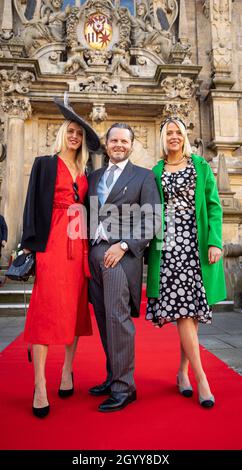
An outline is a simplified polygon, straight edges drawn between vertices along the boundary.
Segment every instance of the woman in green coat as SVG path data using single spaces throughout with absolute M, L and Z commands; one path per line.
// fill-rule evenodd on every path
M 163 211 L 161 232 L 152 241 L 149 248 L 147 290 L 148 300 L 146 318 L 160 328 L 167 323 L 176 321 L 180 339 L 181 358 L 177 378 L 178 389 L 183 396 L 191 397 L 193 393 L 188 374 L 190 362 L 197 382 L 199 397 L 199 403 L 204 407 L 209 408 L 214 405 L 215 399 L 212 393 L 205 373 L 201 361 L 198 336 L 198 323 L 211 323 L 212 316 L 211 305 L 226 298 L 226 291 L 222 259 L 222 209 L 220 204 L 216 182 L 212 171 L 209 165 L 202 157 L 192 154 L 185 125 L 179 118 L 171 117 L 161 124 L 161 161 L 153 168 L 160 193 Z

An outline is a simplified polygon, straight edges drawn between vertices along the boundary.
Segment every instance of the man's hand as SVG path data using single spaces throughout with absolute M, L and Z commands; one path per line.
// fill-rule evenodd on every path
M 122 258 L 124 255 L 125 254 L 124 250 L 121 249 L 120 244 L 119 242 L 110 247 L 105 253 L 104 256 L 104 264 L 105 268 L 110 268 L 110 267 L 114 268 Z
M 26 255 L 27 254 L 31 253 L 31 250 L 27 249 L 28 248 L 24 248 L 23 251 Z
M 7 242 L 4 240 L 2 240 L 2 247 L 5 247 Z
M 211 246 L 210 245 L 208 252 L 208 256 L 209 264 L 213 264 L 219 261 L 222 254 L 222 250 L 217 247 Z

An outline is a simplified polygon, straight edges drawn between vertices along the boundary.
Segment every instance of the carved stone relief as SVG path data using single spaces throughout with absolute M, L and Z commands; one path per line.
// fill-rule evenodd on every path
M 60 45 L 59 56 L 57 49 L 52 56 L 50 51 L 46 51 L 50 64 L 57 64 L 60 72 L 62 44 L 67 45 L 67 63 L 62 64 L 63 72 L 70 74 L 85 74 L 91 66 L 108 66 L 111 73 L 124 73 L 134 77 L 139 75 L 146 60 L 137 59 L 138 68 L 130 64 L 132 55 L 130 48 L 142 49 L 146 52 L 150 51 L 162 61 L 167 63 L 172 49 L 175 57 L 174 42 L 176 21 L 178 17 L 178 0 L 160 0 L 154 1 L 152 6 L 148 7 L 147 2 L 143 1 L 137 3 L 135 16 L 131 15 L 127 7 L 117 6 L 113 2 L 104 0 L 97 1 L 91 0 L 84 3 L 79 7 L 67 7 L 63 10 L 63 0 L 37 0 L 35 9 L 27 19 L 26 14 L 26 5 L 20 0 L 14 0 L 14 5 L 23 26 L 23 39 L 27 55 L 35 57 L 39 49 L 47 45 Z M 182 57 L 188 57 L 188 46 L 182 48 Z M 100 52 L 108 51 L 108 56 L 97 54 L 93 51 Z M 135 51 L 133 56 L 137 53 L 140 58 L 140 51 Z
M 161 90 L 167 97 L 172 99 L 175 98 L 189 99 L 193 96 L 197 86 L 192 79 L 180 76 L 182 75 L 178 73 L 177 77 L 168 77 L 164 79 L 161 83 Z
M 6 95 L 11 93 L 16 92 L 20 94 L 24 94 L 28 93 L 32 82 L 35 80 L 34 74 L 28 71 L 18 70 L 17 65 L 14 65 L 13 69 L 8 70 L 4 69 L 0 70 L 1 86 L 2 93 Z
M 210 19 L 211 23 L 212 37 L 212 41 L 211 58 L 213 66 L 213 71 L 216 73 L 225 73 L 230 74 L 232 66 L 232 52 L 231 29 L 232 0 L 205 0 L 203 6 L 203 10 L 206 17 Z
M 82 92 L 91 93 L 89 92 L 96 93 L 111 93 L 109 92 L 116 94 L 118 90 L 118 86 L 107 76 L 103 75 L 94 75 L 87 78 L 85 78 L 80 84 L 80 91 Z
M 135 125 L 132 127 L 135 135 L 135 138 L 142 143 L 143 146 L 146 150 L 148 147 L 148 134 L 149 130 L 148 127 L 141 125 Z
M 167 104 L 165 105 L 163 110 L 162 111 L 162 120 L 163 120 L 170 116 L 176 116 L 181 118 L 185 123 L 187 127 L 189 127 L 193 125 L 193 109 L 192 105 L 190 101 L 187 101 L 189 102 Z
M 64 40 L 66 32 L 66 21 L 71 9 L 68 6 L 65 11 L 62 10 L 63 0 L 42 0 L 40 11 L 40 18 L 31 20 L 29 22 L 25 21 L 24 40 L 25 47 L 28 54 L 32 55 L 35 50 L 48 43 L 57 42 L 61 42 Z
M 48 122 L 47 124 L 46 135 L 46 144 L 47 152 L 51 154 L 52 152 L 52 150 L 57 134 L 60 127 L 60 123 L 58 124 Z
M 40 155 L 51 155 L 53 152 L 53 147 L 57 133 L 59 129 L 62 122 L 61 121 L 53 120 L 52 121 L 43 119 L 39 119 L 38 124 L 38 143 L 37 154 Z
M 8 114 L 11 117 L 17 117 L 24 120 L 30 117 L 31 115 L 32 110 L 29 98 L 25 97 L 11 96 L 3 96 L 0 103 L 0 108 L 2 108 L 3 112 Z
M 105 106 L 104 104 L 96 104 L 95 106 L 94 104 L 92 111 L 89 116 L 89 117 L 93 123 L 95 123 L 99 124 L 103 122 L 107 119 L 108 115 L 106 111 Z

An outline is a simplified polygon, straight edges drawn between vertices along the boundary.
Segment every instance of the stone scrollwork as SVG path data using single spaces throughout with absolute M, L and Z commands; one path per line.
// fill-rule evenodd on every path
M 1 101 L 0 104 L 1 109 L 2 108 L 3 112 L 7 114 L 12 117 L 17 117 L 24 120 L 28 119 L 31 116 L 32 110 L 29 98 L 25 97 L 11 96 L 4 96 Z
M 118 89 L 117 85 L 112 83 L 108 77 L 104 75 L 94 75 L 87 78 L 85 78 L 80 84 L 80 91 L 84 92 L 103 93 L 117 93 Z
M 192 109 L 192 105 L 188 102 L 181 103 L 177 102 L 179 103 L 166 104 L 164 107 L 162 114 L 162 121 L 171 116 L 176 116 L 181 118 L 185 123 L 188 128 L 191 124 Z
M 79 8 L 75 7 L 73 7 L 70 12 L 67 18 L 66 25 L 66 43 L 69 48 L 73 49 L 77 47 L 79 45 L 77 33 L 77 27 L 80 17 L 80 12 Z
M 120 27 L 120 41 L 126 41 L 130 39 L 131 35 L 131 16 L 128 9 L 123 7 L 119 7 L 117 10 L 117 14 L 116 16 L 117 22 Z
M 12 70 L 0 70 L 1 83 L 1 87 L 2 93 L 6 95 L 11 93 L 16 92 L 20 94 L 24 94 L 28 93 L 32 82 L 36 79 L 33 73 L 28 71 L 18 70 L 16 64 Z
M 191 78 L 182 77 L 179 73 L 177 77 L 168 77 L 164 79 L 161 83 L 161 89 L 162 91 L 167 97 L 172 99 L 177 98 L 188 99 L 192 97 L 193 96 L 197 86 L 196 85 Z

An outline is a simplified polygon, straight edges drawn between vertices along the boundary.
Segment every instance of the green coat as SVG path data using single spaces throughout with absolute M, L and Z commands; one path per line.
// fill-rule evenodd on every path
M 208 259 L 208 250 L 209 246 L 215 246 L 222 249 L 222 208 L 220 203 L 216 181 L 210 166 L 202 157 L 192 154 L 192 158 L 197 176 L 196 180 L 195 197 L 195 206 L 199 254 L 203 281 L 209 306 L 226 298 L 226 289 L 222 258 L 216 264 L 209 264 Z M 162 228 L 160 233 L 150 243 L 148 259 L 147 297 L 159 298 L 160 278 L 160 264 L 162 253 L 162 232 L 164 225 L 164 197 L 161 182 L 161 176 L 163 172 L 164 162 L 162 159 L 153 169 L 160 194 L 163 209 L 162 220 Z

